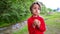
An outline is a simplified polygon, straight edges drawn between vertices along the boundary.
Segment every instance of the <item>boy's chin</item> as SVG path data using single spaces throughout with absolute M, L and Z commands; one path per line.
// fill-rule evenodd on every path
M 40 14 L 36 14 L 34 15 L 38 15 Z
M 36 14 L 32 14 L 35 15 L 40 15 L 38 13 L 34 13 Z

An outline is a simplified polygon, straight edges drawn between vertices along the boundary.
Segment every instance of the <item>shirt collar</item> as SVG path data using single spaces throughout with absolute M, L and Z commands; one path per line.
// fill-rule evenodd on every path
M 32 18 L 36 19 L 40 16 L 39 15 L 36 17 L 35 18 L 32 14 Z

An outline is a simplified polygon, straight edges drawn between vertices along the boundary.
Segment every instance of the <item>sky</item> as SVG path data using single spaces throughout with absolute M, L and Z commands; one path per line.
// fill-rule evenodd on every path
M 48 8 L 55 9 L 60 8 L 60 0 L 36 0 L 41 2 Z

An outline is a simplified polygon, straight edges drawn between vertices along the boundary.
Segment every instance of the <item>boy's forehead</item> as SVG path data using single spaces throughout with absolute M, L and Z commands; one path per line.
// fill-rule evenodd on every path
M 40 7 L 38 4 L 34 4 L 33 7 L 39 6 Z

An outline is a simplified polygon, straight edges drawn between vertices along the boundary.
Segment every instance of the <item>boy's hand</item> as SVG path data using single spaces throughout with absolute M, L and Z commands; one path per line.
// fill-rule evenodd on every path
M 40 23 L 41 24 L 39 20 L 37 19 L 35 19 L 34 22 L 34 26 L 36 26 L 40 27 Z

